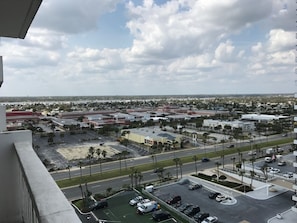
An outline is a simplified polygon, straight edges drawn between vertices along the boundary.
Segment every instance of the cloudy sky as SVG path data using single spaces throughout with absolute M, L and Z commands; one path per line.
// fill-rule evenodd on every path
M 20 39 L 0 38 L 0 53 L 3 57 L 4 71 L 4 82 L 0 91 L 0 96 L 36 96 L 109 95 L 154 95 L 207 94 L 242 94 L 265 93 L 294 93 L 297 89 L 295 82 L 297 77 L 294 73 L 295 62 L 296 4 L 293 0 L 126 0 L 44 0 L 24 40 Z

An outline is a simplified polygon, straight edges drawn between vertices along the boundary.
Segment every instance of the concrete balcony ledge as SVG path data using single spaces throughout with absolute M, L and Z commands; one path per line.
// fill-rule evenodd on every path
M 22 201 L 26 203 L 28 199 L 29 206 L 31 204 L 36 216 L 38 220 L 35 222 L 48 223 L 55 223 L 59 222 L 68 223 L 80 223 L 81 221 L 76 214 L 73 208 L 46 169 L 34 151 L 30 142 L 18 142 L 14 143 L 21 170 L 21 180 L 25 185 L 29 195 L 29 200 L 28 197 Z M 33 222 L 31 218 L 24 222 Z M 25 193 L 24 189 L 21 189 L 23 193 Z

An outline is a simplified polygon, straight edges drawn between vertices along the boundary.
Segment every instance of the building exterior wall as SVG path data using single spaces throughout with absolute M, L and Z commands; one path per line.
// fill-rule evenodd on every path
M 0 186 L 1 190 L 0 197 L 0 222 L 11 223 L 55 223 L 59 222 L 68 223 L 79 223 L 81 222 L 74 210 L 54 181 L 36 154 L 32 147 L 32 134 L 30 130 L 16 131 L 4 131 L 5 127 L 1 125 L 0 138 L 0 170 L 1 182 Z M 5 113 L 1 108 L 0 115 L 0 120 L 5 120 Z

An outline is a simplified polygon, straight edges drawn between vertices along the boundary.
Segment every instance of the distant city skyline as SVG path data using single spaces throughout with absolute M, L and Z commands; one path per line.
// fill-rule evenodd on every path
M 208 0 L 113 0 L 106 1 L 98 0 L 88 0 L 83 2 L 78 0 L 44 0 L 24 40 L 4 38 L 0 38 L 0 56 L 3 56 L 4 82 L 0 90 L 1 97 L 32 96 L 147 95 L 241 94 L 275 94 L 279 93 L 290 94 L 296 91 L 294 70 L 295 64 L 296 2 L 284 0 L 226 0 L 222 1 Z

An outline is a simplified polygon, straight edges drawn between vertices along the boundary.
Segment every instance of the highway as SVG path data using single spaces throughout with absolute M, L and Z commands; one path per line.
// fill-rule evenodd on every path
M 214 151 L 220 151 L 227 147 L 228 145 L 233 144 L 237 147 L 241 147 L 243 146 L 250 145 L 250 141 L 241 141 L 236 143 L 230 143 L 220 144 L 209 146 L 178 150 L 159 154 L 155 154 L 156 160 L 157 162 L 167 160 L 172 160 L 175 158 L 179 158 L 197 155 L 206 153 Z M 122 168 L 128 168 L 139 165 L 143 164 L 147 164 L 153 162 L 152 158 L 149 154 L 149 156 L 145 156 L 134 158 L 130 158 L 125 160 L 109 162 L 101 164 L 102 172 L 110 171 L 113 170 L 120 169 L 120 161 Z M 52 177 L 56 181 L 69 178 L 69 170 L 61 170 L 59 171 L 51 172 Z M 80 167 L 74 167 L 70 168 L 70 173 L 71 177 L 76 177 L 80 176 Z M 91 169 L 92 173 L 100 173 L 100 164 L 95 164 L 97 165 L 92 165 Z M 90 171 L 89 166 L 84 166 L 81 171 L 83 176 L 85 175 L 89 175 Z M 276 140 L 281 138 L 281 136 L 273 136 L 269 137 L 269 140 Z M 266 140 L 266 136 L 265 139 L 255 139 L 254 142 L 255 143 Z
M 124 176 L 95 182 L 91 183 L 88 183 L 88 190 L 94 194 L 99 193 L 105 194 L 107 188 L 112 188 L 112 190 L 116 190 L 120 189 L 125 185 L 130 185 L 132 180 L 126 175 Z M 158 161 L 172 159 L 175 157 L 192 156 L 196 154 L 200 154 L 205 152 L 203 147 L 199 149 L 191 149 L 161 154 L 157 156 Z M 80 199 L 82 197 L 81 192 L 79 186 L 75 186 L 67 188 L 62 189 L 62 190 L 66 197 L 70 200 Z M 198 161 L 197 166 L 198 171 L 205 169 L 213 168 L 216 166 L 215 162 L 220 162 L 222 165 L 222 158 L 216 157 L 218 158 L 214 158 L 208 162 L 204 162 Z M 150 156 L 145 157 L 135 158 L 127 160 L 127 168 L 141 164 L 153 162 Z M 148 182 L 158 180 L 158 175 L 151 170 L 151 171 L 142 172 L 143 177 L 142 184 Z M 194 162 L 190 163 L 186 163 L 182 165 L 182 175 L 190 174 L 195 173 L 195 166 Z M 116 162 L 106 163 L 102 166 L 102 170 L 106 171 L 114 169 L 119 169 L 119 163 L 117 160 Z M 176 168 L 173 162 L 171 167 L 166 167 L 164 173 L 164 177 L 169 172 L 171 176 L 176 177 Z M 224 161 L 225 165 L 232 164 L 231 157 L 235 157 L 238 159 L 237 154 L 232 154 L 225 156 Z M 68 171 L 56 173 L 55 177 L 56 176 L 64 177 L 69 178 Z M 214 150 L 223 149 L 220 147 L 216 146 L 216 148 L 206 147 L 207 152 Z M 248 156 L 247 152 L 244 152 L 242 157 L 248 160 L 252 157 Z M 79 170 L 72 170 L 72 175 L 77 174 L 75 175 L 80 175 Z M 85 167 L 83 170 L 85 174 L 89 174 L 89 167 Z M 96 172 L 95 171 L 97 167 L 99 171 L 99 166 L 92 167 L 92 172 Z M 178 177 L 181 178 L 180 168 L 178 168 Z M 124 162 L 122 160 L 122 168 L 125 168 Z M 85 192 L 86 190 L 86 185 L 82 185 Z M 244 143 L 249 145 L 249 141 Z M 287 149 L 290 146 L 286 146 Z

